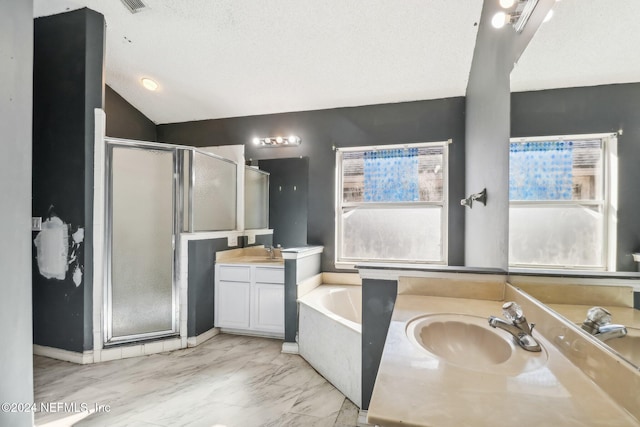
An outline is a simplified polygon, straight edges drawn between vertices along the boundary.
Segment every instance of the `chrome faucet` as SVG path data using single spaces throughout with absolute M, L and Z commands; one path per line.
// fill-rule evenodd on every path
M 269 245 L 266 245 L 265 248 L 268 253 L 270 258 L 273 259 L 274 259 L 275 256 L 274 247 Z
M 502 319 L 494 316 L 488 318 L 489 325 L 494 328 L 498 328 L 504 330 L 512 335 L 516 343 L 525 350 L 533 352 L 540 352 L 541 348 L 539 344 L 531 334 L 535 324 L 529 324 L 523 314 L 521 307 L 514 302 L 506 302 L 502 307 L 504 316 L 508 321 Z
M 582 325 L 582 329 L 601 340 L 602 341 L 606 341 L 610 339 L 623 337 L 627 335 L 627 330 L 624 325 L 616 324 L 611 324 L 611 313 L 607 310 L 601 307 L 596 306 L 588 310 L 587 316 Z

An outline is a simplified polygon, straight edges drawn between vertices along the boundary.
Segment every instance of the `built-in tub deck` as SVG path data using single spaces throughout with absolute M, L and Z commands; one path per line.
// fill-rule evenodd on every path
M 298 342 L 300 355 L 324 377 L 359 407 L 361 406 L 361 366 L 362 350 L 361 346 L 362 300 L 361 286 L 354 285 L 350 280 L 350 284 L 321 283 L 299 298 L 299 325 Z

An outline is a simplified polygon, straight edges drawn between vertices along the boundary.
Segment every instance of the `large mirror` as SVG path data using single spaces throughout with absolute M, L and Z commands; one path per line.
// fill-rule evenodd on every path
M 618 182 L 607 182 L 602 197 L 612 199 L 615 205 L 611 213 L 615 218 L 614 229 L 608 239 L 602 239 L 603 251 L 609 250 L 614 256 L 604 270 L 633 272 L 639 269 L 631 254 L 640 251 L 640 225 L 636 213 L 640 200 L 637 185 L 640 180 L 640 168 L 636 165 L 640 155 L 640 56 L 636 53 L 640 42 L 640 29 L 634 21 L 640 14 L 640 2 L 633 0 L 564 0 L 555 2 L 553 18 L 542 24 L 511 73 L 511 136 L 516 138 L 557 135 L 585 135 L 588 141 L 592 135 L 607 135 L 617 133 L 617 162 L 609 165 L 603 157 L 604 172 L 614 174 Z M 577 174 L 587 174 L 589 156 L 598 150 L 583 149 L 581 154 L 575 149 L 572 186 L 579 186 Z M 556 153 L 564 153 L 560 147 Z
M 552 18 L 541 26 L 515 66 L 511 76 L 511 136 L 517 140 L 526 137 L 570 135 L 584 135 L 586 140 L 594 140 L 593 136 L 614 135 L 616 142 L 611 152 L 603 151 L 602 171 L 614 178 L 604 182 L 602 192 L 603 204 L 611 202 L 609 209 L 613 225 L 601 239 L 601 252 L 611 254 L 604 267 L 592 269 L 618 272 L 628 277 L 626 281 L 616 278 L 617 282 L 629 287 L 639 281 L 638 264 L 632 255 L 640 250 L 640 222 L 637 217 L 640 200 L 640 168 L 637 163 L 640 158 L 640 56 L 637 52 L 640 41 L 640 28 L 635 21 L 640 15 L 640 0 L 564 0 L 555 2 Z M 583 150 L 579 160 L 564 166 L 573 177 L 567 198 L 574 201 L 579 190 L 578 175 L 593 174 L 594 165 L 584 166 L 595 151 Z M 639 316 L 637 310 L 626 318 L 612 320 L 630 324 L 630 336 L 636 332 Z M 531 287 L 528 291 L 543 302 L 550 296 L 538 287 Z M 559 312 L 577 323 L 576 314 L 564 313 L 562 305 L 550 304 Z M 560 144 L 555 152 L 558 157 L 565 155 L 566 145 Z M 538 156 L 538 161 L 552 168 L 551 159 Z M 624 304 L 633 306 L 634 295 L 632 291 Z M 613 348 L 619 349 L 622 342 L 606 341 Z M 544 149 L 541 144 L 532 144 L 527 149 Z M 639 361 L 631 356 L 622 354 L 637 365 Z M 595 217 L 597 209 L 592 206 L 591 216 Z M 512 152 L 523 148 L 512 145 Z M 585 306 L 592 302 L 583 301 Z

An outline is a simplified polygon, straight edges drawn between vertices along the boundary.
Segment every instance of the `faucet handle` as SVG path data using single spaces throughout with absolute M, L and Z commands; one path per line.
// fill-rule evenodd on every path
M 599 326 L 605 325 L 611 323 L 611 313 L 603 307 L 596 306 L 589 309 L 587 313 L 587 317 L 585 322 L 589 322 Z
M 521 307 L 515 302 L 511 301 L 512 302 L 507 302 L 503 304 L 502 308 L 504 317 L 511 322 L 515 322 L 520 321 L 523 317 L 523 312 Z

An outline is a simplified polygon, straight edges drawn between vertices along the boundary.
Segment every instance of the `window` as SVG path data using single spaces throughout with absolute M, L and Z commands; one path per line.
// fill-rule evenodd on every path
M 615 193 L 615 134 L 512 139 L 510 145 L 509 190 L 509 266 L 529 268 L 552 268 L 594 270 L 606 270 L 614 267 L 615 249 L 614 209 L 610 195 Z
M 351 267 L 360 261 L 414 262 L 446 264 L 447 182 L 448 142 L 337 149 L 337 175 L 336 266 Z

